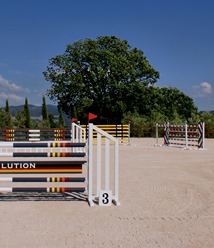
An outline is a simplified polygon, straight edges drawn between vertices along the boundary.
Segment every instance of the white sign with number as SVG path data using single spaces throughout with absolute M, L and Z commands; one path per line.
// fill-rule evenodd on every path
M 112 191 L 110 190 L 100 190 L 99 199 L 99 205 L 102 206 L 111 206 L 112 204 Z

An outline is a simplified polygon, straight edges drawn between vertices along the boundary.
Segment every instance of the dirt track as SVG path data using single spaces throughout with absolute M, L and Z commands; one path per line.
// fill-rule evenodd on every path
M 120 207 L 89 207 L 86 202 L 50 201 L 0 201 L 0 218 L 1 222 L 0 247 L 4 248 L 23 247 L 38 248 L 88 247 L 123 247 L 178 248 L 214 248 L 214 144 L 214 140 L 206 140 L 205 150 L 183 150 L 179 148 L 155 147 L 155 139 L 131 139 L 131 146 L 120 145 Z

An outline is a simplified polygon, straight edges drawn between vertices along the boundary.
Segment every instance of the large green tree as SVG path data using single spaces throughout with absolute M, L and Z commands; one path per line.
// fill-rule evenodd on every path
M 130 111 L 139 113 L 141 115 L 150 116 L 154 115 L 155 112 L 165 116 L 169 120 L 173 120 L 177 114 L 178 115 L 185 120 L 188 120 L 192 115 L 197 113 L 197 108 L 194 104 L 193 99 L 188 96 L 176 88 L 166 87 L 161 88 L 157 87 L 151 87 L 153 86 L 145 88 L 138 88 L 137 92 L 134 94 L 127 95 L 127 99 L 129 100 L 130 104 Z
M 87 39 L 75 42 L 67 46 L 64 54 L 51 58 L 47 69 L 44 73 L 45 79 L 52 84 L 47 94 L 51 100 L 54 100 L 63 111 L 71 117 L 76 117 L 80 120 L 86 118 L 88 111 L 97 114 L 99 118 L 99 122 L 111 123 L 116 123 L 120 122 L 124 114 L 129 111 L 129 105 L 133 104 L 126 99 L 135 100 L 136 91 L 143 88 L 154 85 L 159 77 L 159 73 L 155 70 L 144 55 L 143 51 L 136 48 L 132 48 L 126 40 L 121 40 L 114 36 L 102 36 L 95 40 Z

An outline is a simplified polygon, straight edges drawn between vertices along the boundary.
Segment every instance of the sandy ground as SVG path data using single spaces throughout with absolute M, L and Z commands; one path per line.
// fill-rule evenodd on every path
M 0 248 L 23 248 L 28 247 L 35 248 L 92 247 L 111 247 L 176 248 L 214 248 L 214 140 L 206 140 L 206 150 L 183 150 L 179 148 L 155 147 L 155 139 L 131 139 L 131 146 L 120 145 L 120 176 L 119 193 L 121 206 L 101 207 L 89 207 L 86 202 L 68 201 L 0 201 L 0 219 L 1 223 L 0 238 Z

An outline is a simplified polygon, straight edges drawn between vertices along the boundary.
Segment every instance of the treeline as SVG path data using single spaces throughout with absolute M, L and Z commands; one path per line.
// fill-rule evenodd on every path
M 39 120 L 32 120 L 32 118 L 30 112 L 28 103 L 28 99 L 26 97 L 24 106 L 22 110 L 17 111 L 14 117 L 12 117 L 8 100 L 6 100 L 6 103 L 5 108 L 0 108 L 0 128 L 5 128 L 9 129 L 10 128 L 64 128 L 65 126 L 65 121 L 63 115 L 62 109 L 59 109 L 59 117 L 57 121 L 55 121 L 55 118 L 53 114 L 49 113 L 47 109 L 45 97 L 43 97 L 42 102 L 41 119 Z
M 128 113 L 124 118 L 122 121 L 122 124 L 127 124 L 129 121 L 131 130 L 131 136 L 134 137 L 150 137 L 155 135 L 155 125 L 158 124 L 163 124 L 167 121 L 169 121 L 171 125 L 172 124 L 176 124 L 175 125 L 187 123 L 188 124 L 196 124 L 199 122 L 204 122 L 205 124 L 205 134 L 206 138 L 214 138 L 214 113 L 210 112 L 206 112 L 196 113 L 192 114 L 190 118 L 185 118 L 176 113 L 175 112 L 173 118 L 167 118 L 169 117 L 157 111 L 153 111 L 150 116 L 139 115 L 138 113 L 132 114 L 133 113 Z
M 136 137 L 147 137 L 154 136 L 155 124 L 164 124 L 167 120 L 172 124 L 182 124 L 186 123 L 191 124 L 196 124 L 199 122 L 205 122 L 205 132 L 207 138 L 214 138 L 214 113 L 210 112 L 195 112 L 190 114 L 191 117 L 187 118 L 176 111 L 172 112 L 171 116 L 167 115 L 167 111 L 164 115 L 163 112 L 159 110 L 151 109 L 150 115 L 146 115 L 135 112 L 134 113 L 130 112 L 124 114 L 123 118 L 120 123 L 125 124 L 130 123 L 131 127 L 131 136 Z M 27 98 L 25 99 L 25 103 L 22 110 L 17 111 L 14 117 L 12 117 L 8 100 L 7 99 L 5 107 L 0 109 L 0 128 L 6 128 L 4 129 L 15 128 L 65 128 L 65 121 L 63 116 L 63 112 L 61 108 L 59 110 L 59 115 L 56 121 L 53 114 L 49 113 L 47 109 L 45 97 L 43 97 L 42 102 L 41 117 L 40 119 L 32 120 L 28 104 Z M 94 119 L 95 124 L 100 124 L 98 119 Z M 110 124 L 119 124 L 113 122 Z M 86 124 L 85 122 L 80 124 Z

